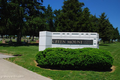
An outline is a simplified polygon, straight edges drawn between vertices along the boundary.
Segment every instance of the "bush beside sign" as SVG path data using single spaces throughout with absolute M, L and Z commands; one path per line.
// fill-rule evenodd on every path
M 74 49 L 58 48 L 48 48 L 43 51 L 39 51 L 37 55 L 36 56 L 36 60 L 39 66 L 44 67 L 52 68 L 65 69 L 77 69 L 92 70 L 110 70 L 110 68 L 111 68 L 113 64 L 113 60 L 114 60 L 111 54 L 110 53 L 110 52 L 104 50 L 92 48 L 86 48 L 78 49 Z

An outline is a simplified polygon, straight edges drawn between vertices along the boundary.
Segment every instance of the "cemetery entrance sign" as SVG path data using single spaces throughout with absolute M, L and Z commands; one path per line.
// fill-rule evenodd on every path
M 57 47 L 70 48 L 74 48 L 72 49 L 77 48 L 81 48 L 88 47 L 95 48 L 99 48 L 98 39 L 99 41 L 99 34 L 94 32 L 52 32 L 46 31 L 43 31 L 39 32 L 39 51 L 42 51 L 46 49 L 46 48 L 53 47 Z

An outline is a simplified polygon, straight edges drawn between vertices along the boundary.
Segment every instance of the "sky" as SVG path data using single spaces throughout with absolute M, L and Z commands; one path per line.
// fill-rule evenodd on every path
M 120 31 L 120 0 L 79 0 L 79 2 L 83 2 L 85 4 L 82 8 L 88 7 L 89 8 L 90 14 L 95 15 L 96 15 L 98 18 L 100 14 L 101 16 L 101 13 L 106 12 L 104 13 L 108 16 L 107 17 L 112 25 L 113 25 L 114 28 L 118 27 L 119 33 Z M 63 4 L 64 0 L 43 0 L 43 6 L 46 6 L 47 7 L 49 3 L 50 5 L 54 11 L 56 8 L 57 10 L 60 9 L 62 9 Z

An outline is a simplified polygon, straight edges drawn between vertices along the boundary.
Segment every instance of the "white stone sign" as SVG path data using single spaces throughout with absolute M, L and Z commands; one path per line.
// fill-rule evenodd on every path
M 95 32 L 54 32 L 46 31 L 42 31 L 40 32 L 39 33 L 39 51 L 42 51 L 46 49 L 46 48 L 55 47 L 71 48 L 75 49 L 76 48 L 81 48 L 88 47 L 95 48 L 99 48 L 99 42 L 98 44 L 99 38 L 99 34 Z

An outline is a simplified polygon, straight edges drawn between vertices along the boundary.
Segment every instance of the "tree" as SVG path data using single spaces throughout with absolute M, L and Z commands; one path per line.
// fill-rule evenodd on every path
M 49 28 L 47 28 L 51 31 L 55 31 L 55 28 L 53 20 L 54 16 L 52 9 L 49 4 L 47 8 L 45 11 L 45 15 L 46 23 L 47 23 Z
M 59 20 L 58 16 L 59 16 L 61 12 L 60 8 L 59 10 L 55 9 L 54 12 L 54 18 L 53 23 L 54 21 L 55 30 L 56 32 L 56 28 L 59 21 L 57 20 Z
M 119 38 L 119 34 L 118 27 L 117 27 L 113 29 L 114 31 L 113 32 L 113 36 L 112 41 L 118 39 Z
M 90 13 L 88 8 L 84 8 L 83 12 L 82 13 L 82 18 L 81 16 L 82 20 L 81 31 L 84 32 L 90 32 L 91 30 L 90 20 L 89 16 L 90 18 Z
M 26 34 L 30 34 L 28 35 L 33 36 L 33 39 L 31 40 L 34 40 L 34 36 L 37 35 L 38 36 L 39 31 L 37 30 L 43 30 L 42 26 L 37 24 L 45 24 L 45 23 L 41 15 L 43 15 L 42 11 L 46 10 L 45 9 L 45 7 L 44 6 L 40 6 L 43 4 L 36 1 L 38 0 L 33 0 L 35 1 L 28 1 L 27 7 L 26 11 L 27 10 L 26 14 L 27 14 L 25 17 L 27 25 L 27 29 L 29 29 L 26 31 L 30 32 Z M 39 28 L 40 26 L 41 28 L 42 29 Z M 43 2 L 42 0 L 41 2 Z
M 118 40 L 120 43 L 120 35 L 119 33 Z
M 8 31 L 4 34 L 12 35 L 10 34 L 17 35 L 17 42 L 19 43 L 21 42 L 21 38 L 23 30 L 23 25 L 25 28 L 25 20 L 27 20 L 25 17 L 26 15 L 31 17 L 32 16 L 36 17 L 37 16 L 38 16 L 40 11 L 39 10 L 43 9 L 42 5 L 41 7 L 43 0 L 39 0 L 42 2 L 38 2 L 38 0 L 21 0 L 23 1 L 19 0 L 0 0 L 0 8 L 1 6 L 0 11 L 0 15 L 2 25 L 3 23 L 2 27 L 4 27 L 4 30 Z M 9 29 L 9 31 L 6 30 Z M 3 13 L 4 11 L 4 15 Z
M 36 17 L 29 19 L 26 23 L 27 28 L 28 26 L 27 33 L 25 34 L 32 36 L 33 36 L 33 37 L 32 41 L 33 39 L 34 41 L 34 36 L 40 36 L 38 35 L 39 31 L 46 30 L 47 30 L 46 27 L 47 25 L 46 20 L 40 17 Z
M 81 8 L 84 4 L 85 3 L 81 3 L 77 0 L 65 0 L 64 3 L 63 7 L 62 5 L 62 10 L 59 16 L 58 17 L 58 21 L 56 30 L 59 31 L 63 31 L 68 32 L 66 31 L 70 32 L 79 31 L 81 30 L 80 26 L 81 28 L 81 18 L 80 20 L 82 13 L 82 8 Z
M 90 22 L 90 24 L 89 22 L 90 26 L 89 29 L 90 27 L 89 31 L 92 32 L 98 32 L 98 19 L 95 14 L 94 16 L 92 15 L 91 14 L 89 18 Z
M 113 34 L 113 27 L 110 23 L 108 19 L 106 19 L 107 15 L 106 17 L 105 13 L 102 13 L 100 16 L 100 17 L 98 21 L 98 25 L 99 35 L 100 37 L 103 41 L 105 44 L 105 41 L 110 41 L 111 38 L 112 40 Z
M 11 21 L 10 21 L 9 17 L 10 15 L 8 7 L 9 7 L 8 3 L 6 2 L 9 0 L 0 0 L 0 31 L 2 36 L 6 34 L 6 35 L 10 33 L 7 33 L 10 28 Z M 11 30 L 11 32 L 12 32 L 12 31 Z

